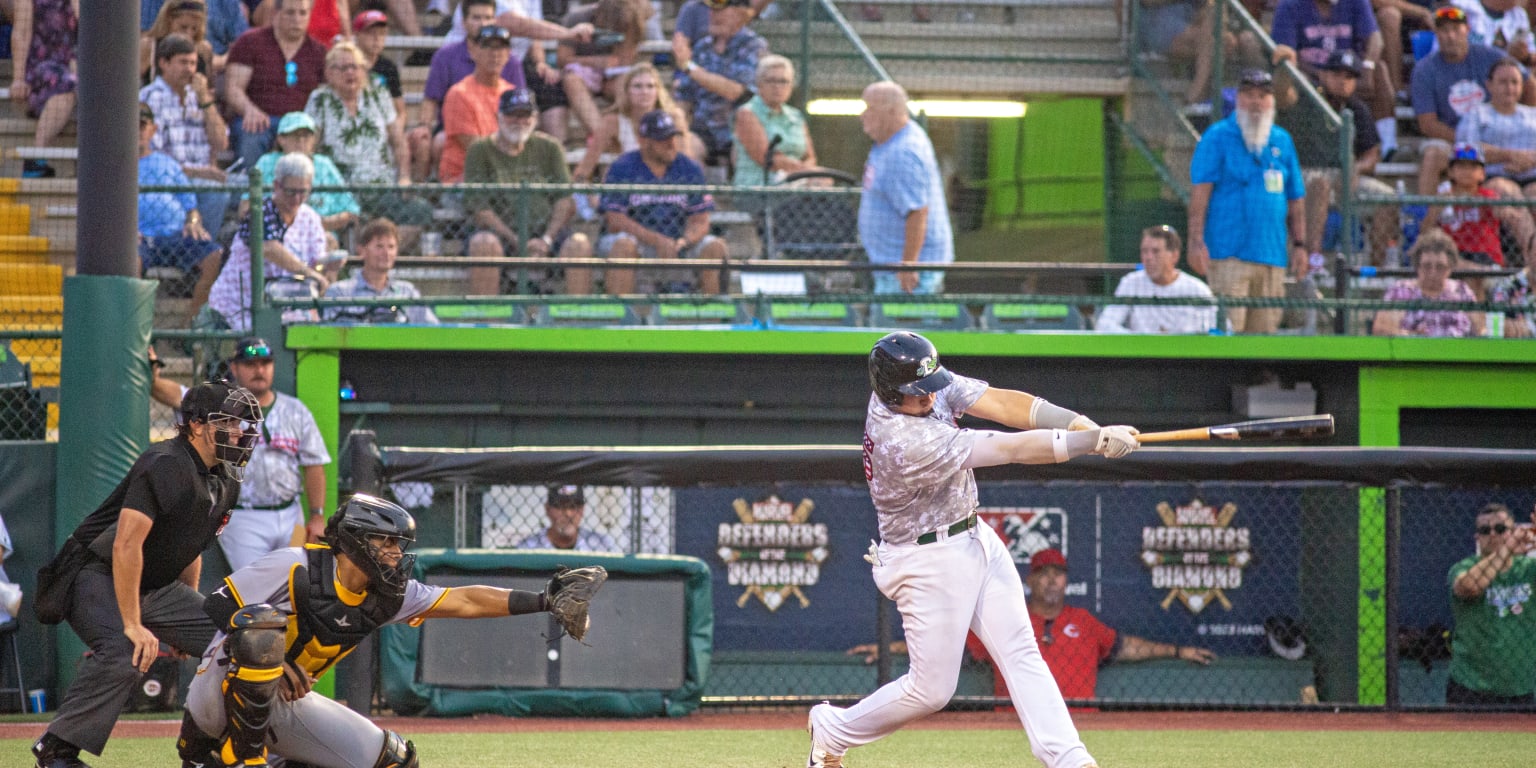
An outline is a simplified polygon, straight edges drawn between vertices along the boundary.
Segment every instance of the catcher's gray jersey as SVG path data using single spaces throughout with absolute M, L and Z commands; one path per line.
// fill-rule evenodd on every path
M 978 503 L 973 472 L 963 468 L 977 437 L 973 431 L 956 427 L 956 419 L 979 400 L 988 387 L 987 382 L 955 374 L 950 385 L 937 393 L 933 410 L 926 418 L 902 414 L 887 407 L 872 394 L 868 404 L 864 442 L 865 474 L 877 513 L 881 539 L 892 544 L 911 544 L 923 533 L 946 526 L 972 512 Z

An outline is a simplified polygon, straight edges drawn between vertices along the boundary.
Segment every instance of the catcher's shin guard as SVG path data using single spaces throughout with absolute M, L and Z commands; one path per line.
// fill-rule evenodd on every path
M 225 644 L 231 665 L 222 686 L 226 715 L 226 729 L 217 754 L 224 765 L 266 766 L 265 742 L 269 725 L 270 711 L 282 675 L 286 637 L 286 616 L 267 605 L 258 604 L 242 608 L 230 618 L 230 632 Z
M 217 755 L 220 748 L 220 740 L 203 732 L 193 719 L 190 713 L 185 713 L 177 743 L 178 754 L 182 760 L 182 768 L 207 768 L 218 765 L 221 759 Z
M 373 768 L 420 768 L 414 744 L 393 731 L 384 729 L 384 739 L 381 752 Z

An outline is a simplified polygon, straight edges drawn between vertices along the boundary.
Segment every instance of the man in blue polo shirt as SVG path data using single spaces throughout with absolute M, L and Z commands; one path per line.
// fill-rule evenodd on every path
M 907 92 L 895 82 L 883 81 L 868 85 L 861 96 L 866 106 L 860 117 L 863 130 L 874 142 L 865 165 L 858 217 L 858 234 L 871 263 L 946 264 L 954 262 L 953 238 L 943 184 L 931 141 L 923 129 L 910 120 Z M 944 272 L 936 270 L 873 273 L 874 293 L 933 294 L 943 292 Z
M 709 234 L 709 212 L 714 210 L 713 196 L 694 191 L 679 191 L 675 193 L 639 192 L 606 192 L 599 203 L 605 218 L 605 232 L 598 245 L 600 256 L 616 259 L 655 258 L 667 259 L 696 258 L 719 263 L 727 254 L 726 242 Z M 604 184 L 701 185 L 706 183 L 701 166 L 677 150 L 680 131 L 670 113 L 660 109 L 643 115 L 637 129 L 640 148 L 623 154 L 612 163 L 604 180 Z M 689 293 L 696 287 L 705 294 L 720 293 L 719 272 L 712 270 L 650 270 L 640 274 L 640 289 L 647 293 Z M 611 295 L 635 293 L 636 283 L 634 270 L 607 269 L 604 289 Z
M 1261 69 L 1243 71 L 1234 113 L 1209 127 L 1197 145 L 1191 165 L 1192 192 L 1188 212 L 1188 259 L 1191 269 L 1207 277 L 1215 295 L 1235 297 L 1282 297 L 1287 266 L 1299 277 L 1308 270 L 1303 199 L 1306 191 L 1292 137 L 1283 129 L 1274 125 L 1275 104 L 1271 74 Z M 1228 308 L 1232 331 L 1240 333 L 1273 333 L 1278 327 L 1282 309 Z

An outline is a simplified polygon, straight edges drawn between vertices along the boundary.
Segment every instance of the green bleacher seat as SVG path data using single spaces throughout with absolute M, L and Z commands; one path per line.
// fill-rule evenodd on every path
M 988 330 L 1083 330 L 1086 326 L 1084 319 L 1075 306 L 1062 304 L 996 303 L 985 306 L 982 315 L 982 327 Z
M 636 325 L 640 324 L 640 319 L 634 308 L 629 305 L 613 303 L 558 303 L 541 305 L 533 309 L 533 322 L 538 325 L 570 325 L 585 326 Z
M 750 322 L 745 309 L 730 301 L 718 301 L 703 303 L 663 303 L 654 305 L 650 314 L 653 323 L 660 325 L 681 324 L 740 324 Z
M 935 302 L 931 303 L 874 303 L 870 309 L 870 325 L 877 327 L 893 327 L 962 330 L 972 327 L 972 318 L 968 309 L 960 304 Z
M 769 316 L 766 324 L 770 326 L 782 325 L 853 326 L 859 325 L 857 315 L 849 304 L 833 302 L 795 303 L 774 302 L 769 307 Z
M 450 323 L 477 323 L 522 324 L 527 322 L 525 313 L 522 307 L 511 305 L 496 305 L 448 304 L 435 306 L 434 312 L 440 321 Z

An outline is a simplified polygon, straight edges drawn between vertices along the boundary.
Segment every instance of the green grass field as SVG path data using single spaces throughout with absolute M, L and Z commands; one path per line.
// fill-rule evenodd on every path
M 1462 768 L 1466 766 L 1528 768 L 1536 759 L 1536 733 L 1436 732 L 1361 732 L 1083 731 L 1084 739 L 1104 768 L 1177 768 L 1241 766 L 1245 768 L 1354 768 L 1363 767 Z M 803 765 L 807 742 L 804 732 L 789 730 L 761 731 L 575 732 L 519 734 L 406 734 L 417 743 L 424 768 L 673 768 L 691 765 L 712 768 L 798 768 Z M 849 768 L 996 768 L 1040 765 L 1030 756 L 1023 734 L 1017 730 L 909 730 L 853 751 L 846 760 Z M 172 739 L 114 738 L 105 757 L 88 760 L 95 768 L 174 768 L 176 761 Z M 27 766 L 27 742 L 17 739 L 0 739 L 0 765 Z

